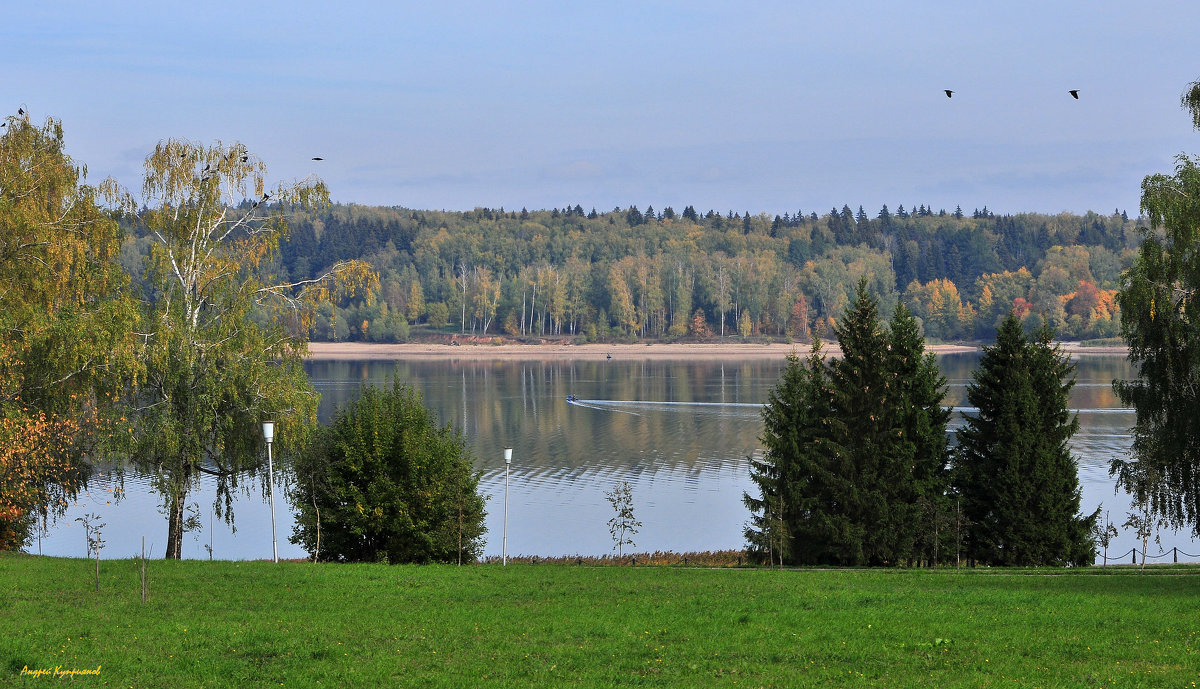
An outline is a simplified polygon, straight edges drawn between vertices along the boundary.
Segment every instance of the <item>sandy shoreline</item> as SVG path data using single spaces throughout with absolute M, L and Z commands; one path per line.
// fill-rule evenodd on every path
M 587 344 L 583 345 L 549 344 L 528 345 L 516 344 L 466 344 L 458 345 L 417 343 L 389 344 L 368 343 L 314 342 L 309 345 L 309 360 L 397 360 L 420 359 L 469 360 L 518 359 L 540 360 L 659 359 L 781 359 L 793 352 L 802 357 L 810 352 L 809 345 L 778 343 L 766 344 L 710 343 L 631 344 Z M 1083 347 L 1075 343 L 1062 343 L 1062 350 L 1074 356 L 1087 355 L 1126 355 L 1128 350 L 1124 346 Z M 972 345 L 927 345 L 927 351 L 942 354 L 980 351 L 980 347 Z M 835 355 L 839 353 L 837 346 L 825 345 L 826 352 Z

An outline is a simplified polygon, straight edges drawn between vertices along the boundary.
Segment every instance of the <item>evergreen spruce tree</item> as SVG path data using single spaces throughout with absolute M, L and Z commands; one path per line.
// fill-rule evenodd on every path
M 995 345 L 987 347 L 968 390 L 968 402 L 978 410 L 957 433 L 958 445 L 954 457 L 954 480 L 968 524 L 966 548 L 968 557 L 991 565 L 1087 565 L 1094 560 L 1091 528 L 1100 512 L 1084 518 L 1078 515 L 1080 499 L 1077 468 L 1070 454 L 1069 441 L 1078 428 L 1078 419 L 1067 409 L 1068 394 L 1074 383 L 1073 366 L 1050 342 L 1050 332 L 1044 328 L 1033 342 L 1026 337 L 1019 320 L 1011 314 L 1001 324 Z
M 951 510 L 946 496 L 949 482 L 946 430 L 952 412 L 941 405 L 946 393 L 946 379 L 941 373 L 934 355 L 925 353 L 923 338 L 915 316 L 899 302 L 889 326 L 888 368 L 890 408 L 895 415 L 892 424 L 896 437 L 891 445 L 897 471 L 891 496 L 891 530 L 895 535 L 897 553 L 907 560 L 923 559 L 935 563 L 938 554 L 937 541 L 941 523 L 946 521 Z
M 1039 418 L 1042 422 L 1039 462 L 1030 477 L 1034 486 L 1041 486 L 1040 505 L 1042 517 L 1051 528 L 1044 530 L 1044 537 L 1029 552 L 1034 562 L 1063 563 L 1076 566 L 1093 564 L 1095 557 L 1094 529 L 1102 511 L 1099 507 L 1087 517 L 1080 516 L 1080 492 L 1077 463 L 1071 452 L 1070 441 L 1080 427 L 1077 415 L 1069 409 L 1069 394 L 1075 384 L 1074 363 L 1052 343 L 1053 331 L 1044 325 L 1030 344 L 1034 391 L 1039 404 Z
M 936 519 L 943 510 L 947 485 L 945 428 L 950 413 L 940 406 L 946 384 L 932 355 L 926 355 L 916 320 L 906 308 L 899 306 L 887 331 L 880 323 L 877 302 L 860 280 L 856 298 L 836 329 L 843 357 L 826 366 L 817 348 L 804 366 L 793 356 L 763 412 L 765 456 L 760 460 L 751 459 L 752 480 L 759 486 L 761 498 L 743 497 L 754 516 L 745 533 L 752 550 L 763 556 L 801 564 L 894 565 L 935 558 Z
M 869 293 L 864 279 L 858 283 L 856 298 L 835 328 L 842 356 L 832 363 L 833 413 L 841 422 L 842 435 L 836 439 L 844 446 L 846 471 L 843 476 L 851 481 L 853 488 L 845 504 L 846 516 L 862 528 L 864 539 L 846 552 L 846 564 L 895 564 L 899 556 L 893 536 L 887 527 L 892 525 L 891 498 L 899 472 L 893 447 L 896 436 L 890 404 L 888 385 L 891 381 L 887 370 L 888 338 L 879 319 L 877 300 Z
M 854 488 L 838 468 L 838 460 L 844 454 L 832 441 L 834 423 L 831 414 L 832 400 L 827 368 L 817 339 L 805 364 L 791 354 L 779 383 L 771 392 L 762 413 L 764 429 L 760 439 L 766 448 L 762 459 L 750 458 L 751 478 L 759 490 L 759 498 L 744 493 L 743 501 L 753 514 L 745 533 L 752 554 L 763 560 L 796 564 L 837 564 L 845 561 L 843 553 L 848 545 L 862 542 L 861 529 L 851 522 L 842 507 L 846 494 Z

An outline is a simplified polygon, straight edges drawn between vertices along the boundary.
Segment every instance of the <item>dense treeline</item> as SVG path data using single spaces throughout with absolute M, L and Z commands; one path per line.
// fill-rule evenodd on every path
M 731 335 L 808 339 L 815 331 L 829 333 L 833 319 L 850 303 L 857 280 L 866 276 L 873 294 L 898 295 L 920 320 L 926 336 L 944 339 L 992 339 L 997 323 L 1015 307 L 1023 319 L 1045 320 L 1065 337 L 1115 337 L 1119 318 L 1113 298 L 1121 270 L 1128 266 L 1137 243 L 1136 224 L 1123 213 L 996 216 L 985 208 L 969 213 L 884 207 L 871 218 L 860 208 L 766 216 L 749 214 L 621 208 L 604 213 L 575 208 L 517 212 L 482 208 L 467 212 L 424 211 L 339 204 L 317 214 L 296 214 L 274 269 L 293 281 L 311 277 L 338 260 L 364 258 L 380 272 L 380 290 L 353 301 L 324 307 L 312 334 L 315 339 L 389 341 L 406 340 L 414 323 L 480 336 L 546 337 L 568 335 L 589 339 L 671 339 Z M 135 261 L 138 240 L 131 238 L 126 257 Z
M 546 337 L 573 336 L 581 340 L 703 338 L 734 335 L 807 340 L 815 333 L 830 334 L 834 318 L 850 303 L 858 278 L 866 276 L 873 294 L 900 296 L 931 339 L 993 339 L 997 324 L 1013 309 L 1034 328 L 1044 321 L 1068 338 L 1116 337 L 1120 316 L 1114 299 L 1121 271 L 1129 266 L 1139 241 L 1136 222 L 1123 213 L 996 216 L 985 208 L 969 213 L 883 207 L 871 218 L 860 208 L 768 216 L 744 213 L 628 207 L 603 213 L 574 208 L 519 212 L 482 208 L 467 212 L 423 211 L 392 207 L 336 205 L 316 213 L 295 213 L 273 269 L 286 281 L 310 278 L 337 262 L 361 257 L 379 271 L 380 288 L 355 299 L 324 306 L 310 335 L 317 340 L 404 341 L 415 324 L 476 336 Z M 121 257 L 131 274 L 139 275 L 141 257 L 150 241 L 134 228 Z

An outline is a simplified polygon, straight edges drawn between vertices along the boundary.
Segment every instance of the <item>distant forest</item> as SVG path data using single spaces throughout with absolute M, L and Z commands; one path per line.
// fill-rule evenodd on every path
M 578 207 L 534 211 L 479 208 L 466 213 L 336 204 L 319 213 L 293 215 L 290 234 L 268 269 L 293 282 L 312 277 L 339 260 L 366 259 L 379 273 L 379 289 L 322 308 L 310 336 L 317 341 L 399 342 L 421 337 L 509 338 L 530 341 L 569 338 L 577 342 L 705 340 L 720 337 L 807 341 L 815 335 L 827 337 L 864 275 L 888 318 L 898 296 L 919 319 L 926 337 L 936 341 L 991 340 L 1001 319 L 1012 310 L 1031 328 L 1047 320 L 1063 339 L 1092 339 L 1118 336 L 1119 316 L 1114 298 L 1121 272 L 1130 265 L 1137 245 L 1136 221 L 1123 213 L 995 215 L 985 208 L 967 212 L 885 206 L 870 217 L 861 207 L 779 215 L 628 207 L 603 213 Z M 137 276 L 150 241 L 135 225 L 123 248 L 122 263 Z

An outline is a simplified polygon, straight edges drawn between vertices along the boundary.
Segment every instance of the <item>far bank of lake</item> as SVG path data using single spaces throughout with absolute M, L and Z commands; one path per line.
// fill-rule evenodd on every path
M 751 359 L 782 359 L 791 353 L 802 357 L 811 353 L 811 345 L 798 343 L 744 343 L 734 342 L 607 344 L 573 344 L 548 342 L 541 344 L 513 344 L 498 338 L 477 338 L 465 338 L 458 344 L 413 343 L 312 342 L 309 346 L 309 361 L 367 361 L 424 359 L 428 358 L 473 360 L 478 359 L 585 360 L 616 358 L 623 359 L 722 359 L 733 361 Z M 1061 349 L 1072 356 L 1126 356 L 1129 350 L 1124 346 L 1085 346 L 1076 342 L 1060 342 Z M 979 352 L 982 346 L 976 344 L 927 344 L 926 351 L 939 355 Z M 841 353 L 835 342 L 822 344 L 822 350 L 833 357 Z

